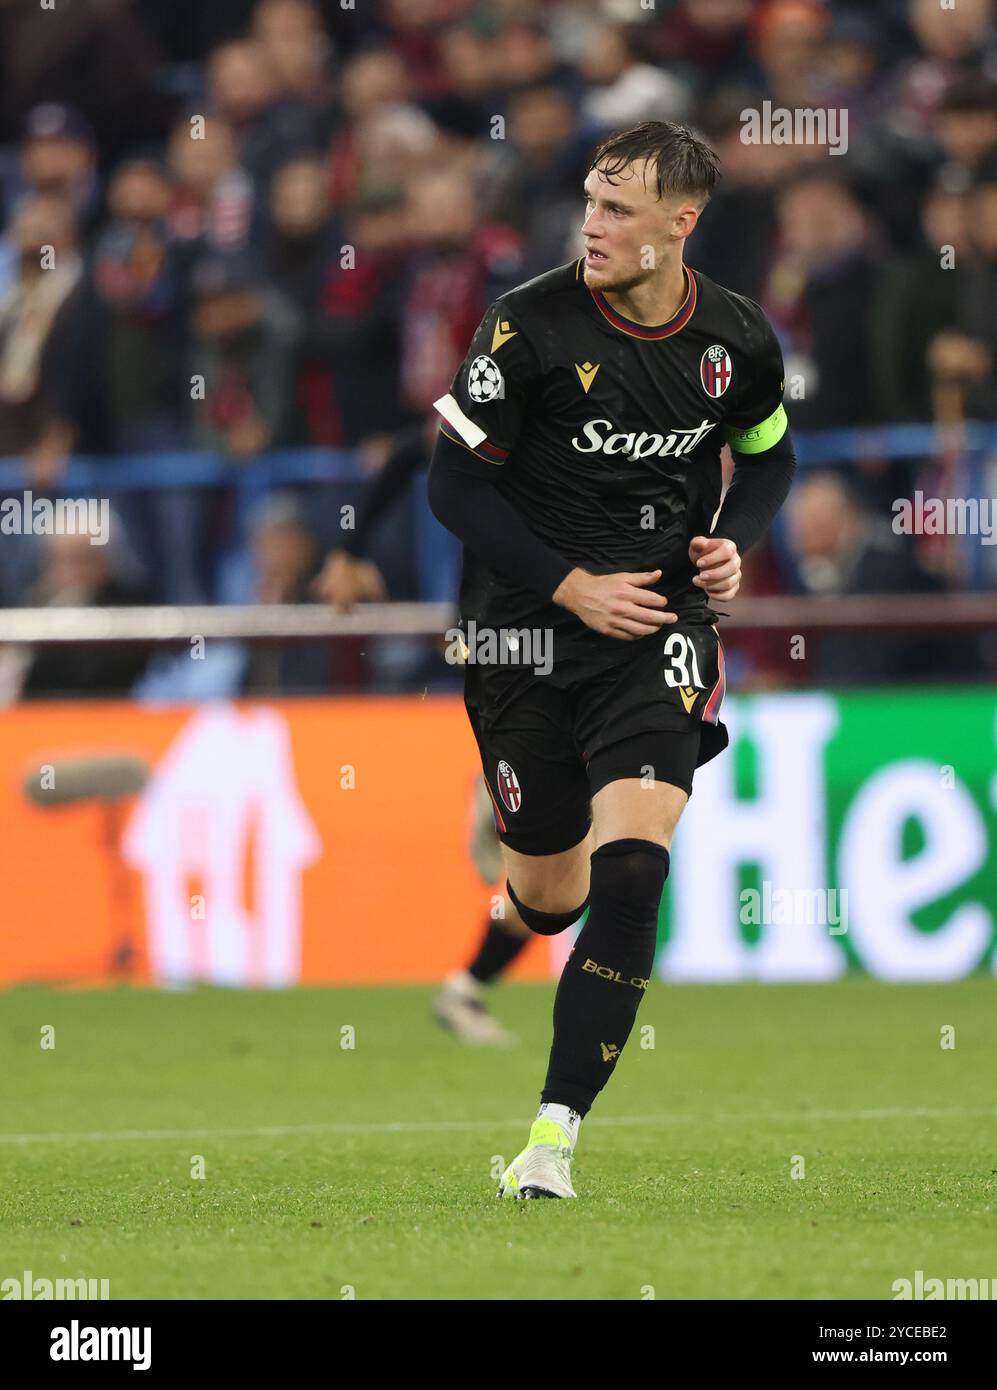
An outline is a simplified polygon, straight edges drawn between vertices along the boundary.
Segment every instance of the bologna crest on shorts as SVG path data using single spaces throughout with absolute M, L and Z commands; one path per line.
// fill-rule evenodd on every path
M 724 394 L 731 382 L 733 372 L 731 359 L 725 347 L 716 343 L 708 348 L 701 357 L 700 368 L 701 381 L 706 394 L 712 398 L 718 398 Z
M 497 775 L 497 783 L 500 796 L 505 807 L 512 813 L 518 811 L 522 801 L 522 792 L 517 776 L 509 763 L 501 759 L 498 764 Z

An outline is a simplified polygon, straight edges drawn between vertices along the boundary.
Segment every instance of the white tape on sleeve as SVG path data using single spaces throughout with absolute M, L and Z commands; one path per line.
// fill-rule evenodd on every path
M 434 407 L 441 415 L 457 432 L 468 446 L 473 449 L 487 439 L 487 434 L 465 414 L 452 394 L 448 394 L 434 402 Z

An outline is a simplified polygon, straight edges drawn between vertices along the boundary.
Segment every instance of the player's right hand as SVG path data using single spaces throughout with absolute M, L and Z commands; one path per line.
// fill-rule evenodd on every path
M 588 626 L 601 634 L 624 640 L 634 640 L 652 634 L 664 625 L 678 621 L 678 615 L 666 611 L 668 599 L 645 587 L 658 581 L 662 573 L 660 569 L 650 572 L 593 575 L 577 567 L 567 575 L 553 595 L 553 601 L 575 613 Z

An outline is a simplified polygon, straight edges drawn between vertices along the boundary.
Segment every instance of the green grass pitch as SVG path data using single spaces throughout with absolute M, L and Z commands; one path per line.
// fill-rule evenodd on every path
M 993 981 L 978 977 L 950 985 L 888 986 L 857 977 L 832 986 L 651 986 L 615 1077 L 583 1125 L 573 1170 L 578 1202 L 497 1202 L 493 1173 L 525 1143 L 546 1064 L 552 986 L 505 986 L 494 991 L 495 1012 L 521 1039 L 508 1051 L 463 1049 L 430 1020 L 430 989 L 156 993 L 126 989 L 90 993 L 21 988 L 0 995 L 0 1278 L 109 1278 L 111 1298 L 470 1298 L 474 1299 L 889 1298 L 898 1278 L 997 1278 L 997 1122 L 993 1086 L 997 1022 Z M 51 1025 L 56 1046 L 42 1048 L 42 1028 Z M 954 1027 L 954 1048 L 941 1047 L 944 1027 Z M 640 1045 L 644 1025 L 652 1025 L 654 1047 Z

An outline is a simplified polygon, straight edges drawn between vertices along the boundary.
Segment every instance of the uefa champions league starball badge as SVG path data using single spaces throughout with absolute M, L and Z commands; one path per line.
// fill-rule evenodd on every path
M 501 396 L 504 384 L 502 374 L 492 358 L 486 355 L 478 355 L 472 363 L 468 375 L 468 391 L 472 400 L 479 404 L 487 402 Z

